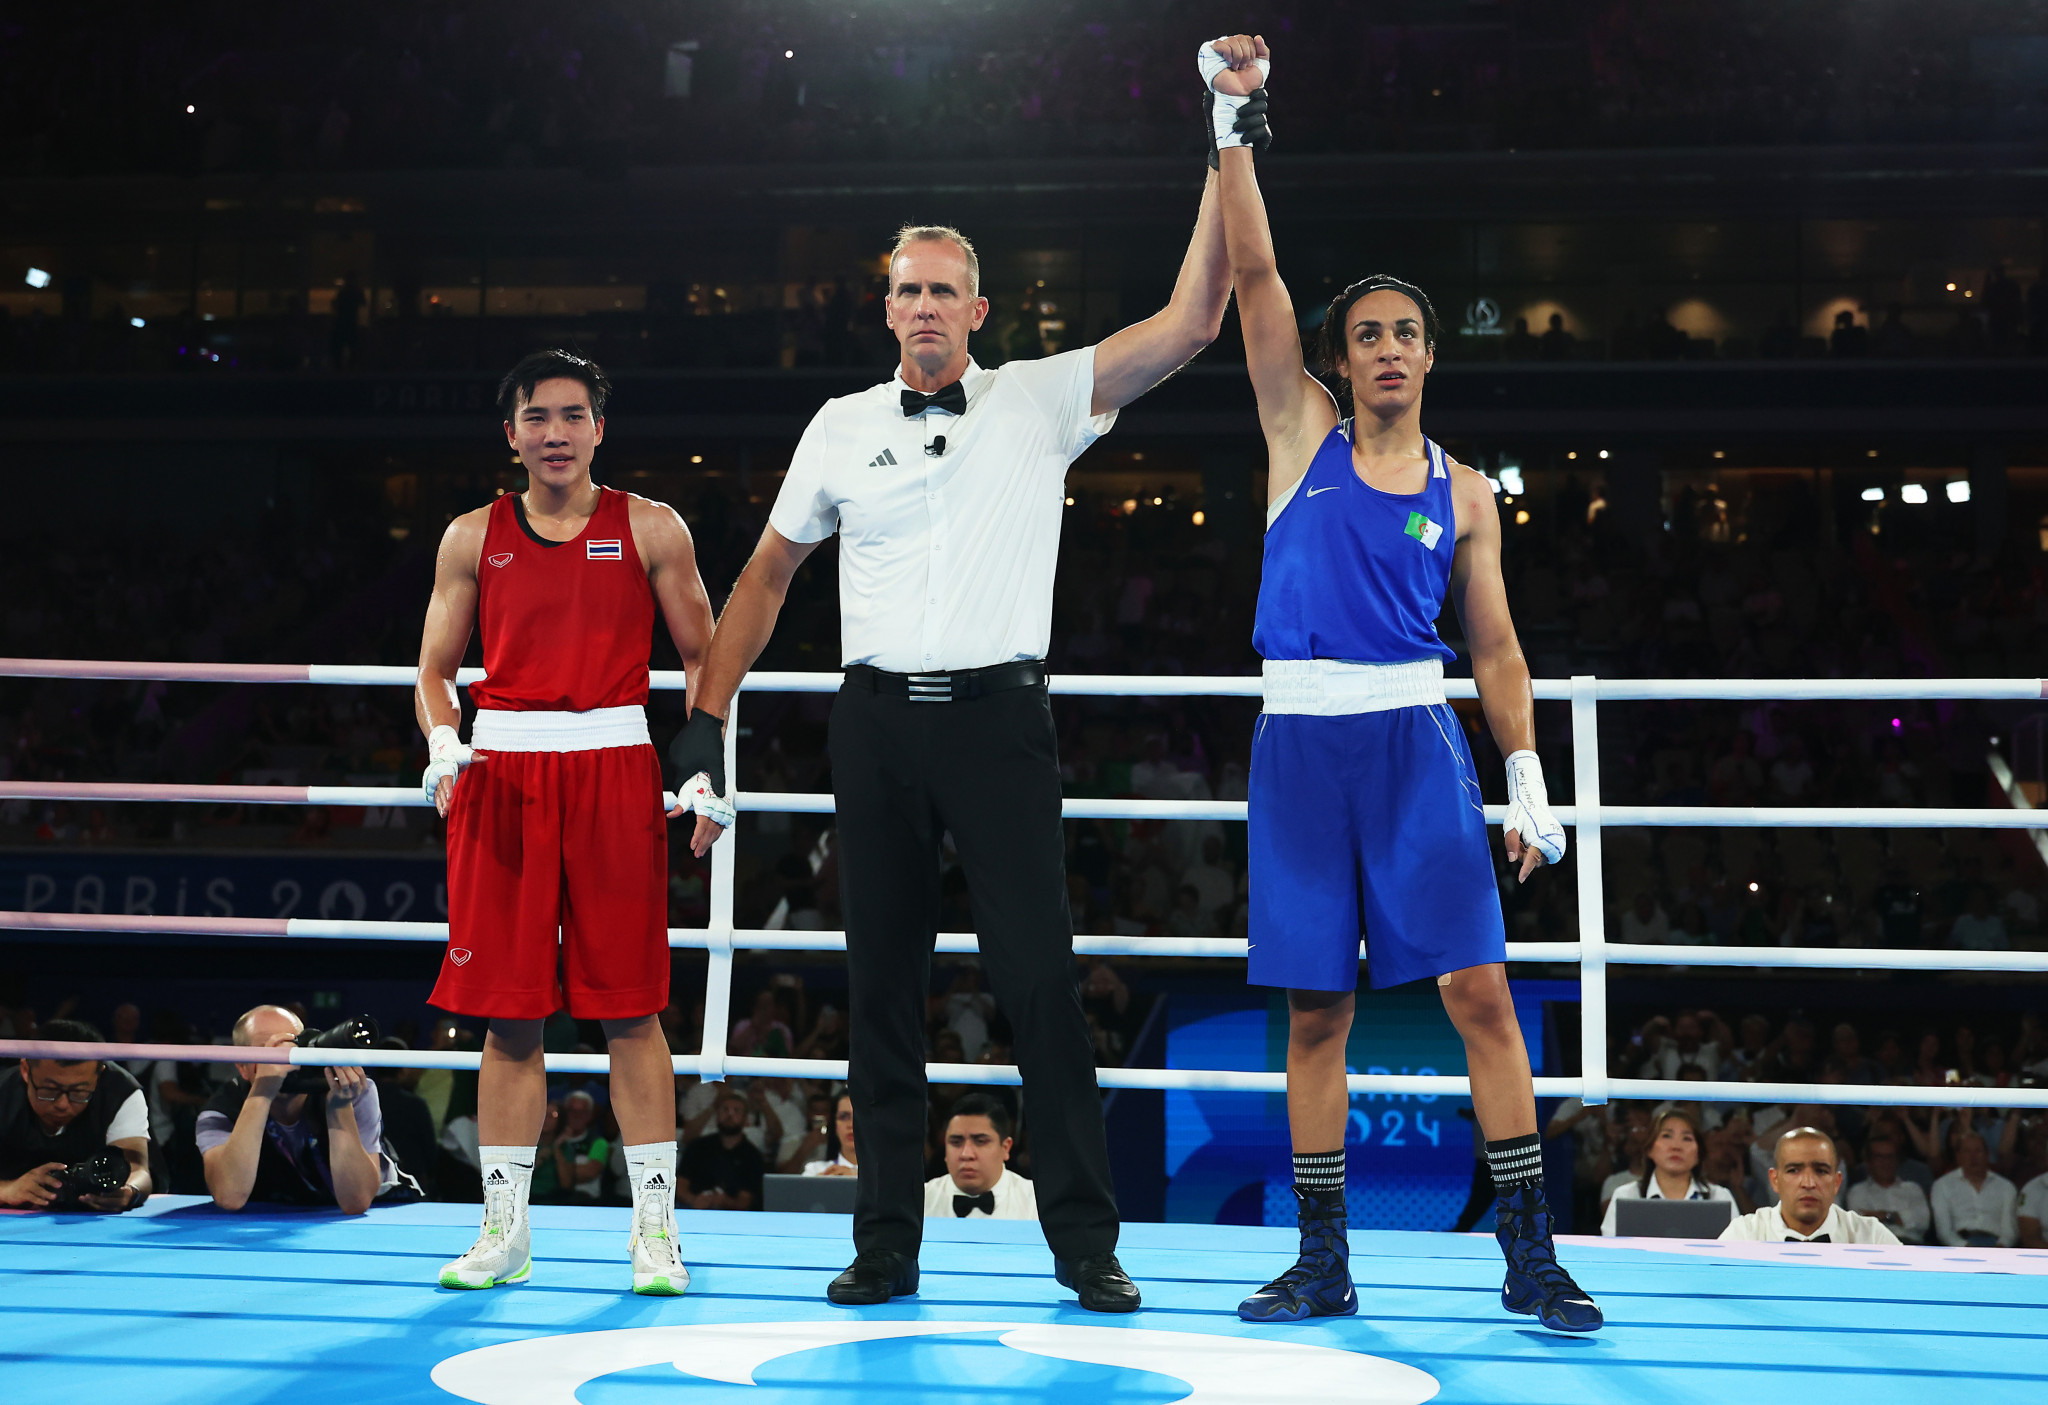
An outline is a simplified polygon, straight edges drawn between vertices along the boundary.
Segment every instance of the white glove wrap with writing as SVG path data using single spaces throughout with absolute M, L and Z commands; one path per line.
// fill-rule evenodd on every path
M 724 829 L 730 829 L 735 822 L 737 811 L 733 798 L 721 798 L 712 790 L 708 775 L 699 771 L 685 785 L 678 798 L 695 814 L 709 819 Z
M 1239 112 L 1247 98 L 1216 92 L 1214 85 L 1217 77 L 1230 70 L 1228 62 L 1214 50 L 1213 42 L 1203 42 L 1198 51 L 1198 68 L 1204 84 L 1213 94 L 1212 121 L 1216 145 L 1220 149 L 1244 145 L 1243 137 L 1235 130 Z M 1255 59 L 1254 63 L 1260 74 L 1260 86 L 1263 86 L 1270 71 L 1270 59 Z
M 1503 831 L 1517 831 L 1524 845 L 1535 848 L 1547 864 L 1555 865 L 1567 852 L 1564 828 L 1551 811 L 1540 761 L 1533 751 L 1521 750 L 1506 757 L 1506 770 L 1509 796 Z
M 431 728 L 428 738 L 429 763 L 423 774 L 423 791 L 430 804 L 434 801 L 439 782 L 444 778 L 454 780 L 474 759 L 473 749 L 463 744 L 455 727 L 444 724 Z

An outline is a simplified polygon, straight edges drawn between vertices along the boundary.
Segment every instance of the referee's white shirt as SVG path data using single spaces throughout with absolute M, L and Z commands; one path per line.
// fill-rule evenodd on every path
M 965 1217 L 958 1216 L 953 1203 L 953 1196 L 966 1194 L 951 1178 L 950 1174 L 943 1174 L 927 1181 L 925 1187 L 925 1214 L 927 1218 L 988 1218 L 1033 1220 L 1039 1218 L 1034 1185 L 1030 1180 L 1010 1172 L 1005 1168 L 990 1189 L 996 1205 L 992 1215 L 976 1207 Z
M 1116 412 L 1092 416 L 1095 348 L 1089 347 L 1040 360 L 1016 361 L 990 371 L 970 361 L 961 381 L 968 405 L 964 418 L 933 408 L 915 419 L 902 414 L 902 374 L 863 392 L 827 401 L 803 435 L 768 520 L 790 542 L 818 542 L 838 531 L 842 661 L 902 673 L 962 670 L 1046 656 L 1050 640 L 1052 598 L 1068 465 L 1114 424 Z M 926 452 L 940 434 L 947 440 L 943 456 Z
M 1832 1206 L 1819 1227 L 1812 1234 L 1800 1234 L 1785 1224 L 1780 1206 L 1768 1206 L 1745 1216 L 1737 1216 L 1718 1236 L 1720 1241 L 1810 1242 L 1824 1235 L 1833 1243 L 1846 1244 L 1898 1246 L 1900 1241 L 1887 1226 L 1875 1218 L 1846 1210 L 1838 1204 Z

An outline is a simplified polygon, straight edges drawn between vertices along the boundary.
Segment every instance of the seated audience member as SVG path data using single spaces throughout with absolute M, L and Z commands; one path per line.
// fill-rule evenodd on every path
M 766 1163 L 762 1153 L 746 1135 L 749 1111 L 747 1096 L 731 1086 L 722 1086 L 714 1101 L 715 1130 L 687 1144 L 677 1169 L 679 1206 L 700 1209 L 750 1210 L 759 1208 Z
M 1915 1182 L 1901 1178 L 1898 1142 L 1888 1137 L 1874 1137 L 1868 1145 L 1865 1161 L 1868 1177 L 1849 1188 L 1846 1198 L 1849 1211 L 1881 1221 L 1904 1243 L 1924 1244 L 1932 1220 L 1927 1194 Z
M 1034 1220 L 1038 1218 L 1034 1187 L 1030 1181 L 1007 1170 L 1013 1143 L 1011 1117 L 1001 1101 L 984 1093 L 968 1093 L 954 1103 L 944 1136 L 944 1151 L 947 1173 L 927 1181 L 925 1192 L 926 1218 L 978 1217 Z
M 782 1020 L 780 1008 L 773 988 L 764 988 L 756 993 L 748 1018 L 734 1025 L 729 1036 L 728 1052 L 735 1056 L 758 1057 L 789 1057 L 795 1041 L 787 1024 Z
M 403 1172 L 383 1136 L 378 1090 L 360 1067 L 327 1067 L 317 1070 L 318 1083 L 312 1092 L 286 1089 L 288 1075 L 316 1073 L 275 1064 L 236 1064 L 237 1077 L 219 1090 L 199 1116 L 196 1135 L 209 1193 L 219 1208 L 236 1212 L 250 1202 L 333 1205 L 350 1214 L 363 1213 L 377 1199 L 410 1200 L 419 1196 L 417 1182 Z M 296 1014 L 267 1004 L 247 1011 L 235 1024 L 231 1042 L 244 1048 L 290 1046 L 304 1027 Z
M 814 1090 L 805 1094 L 802 1129 L 789 1154 L 781 1158 L 773 1169 L 782 1174 L 800 1174 L 805 1167 L 818 1161 L 826 1145 L 831 1140 L 834 1115 L 834 1097 L 829 1093 Z
M 2048 1249 L 2048 1237 L 2044 1237 L 2044 1230 L 2048 1230 L 2048 1171 L 2030 1180 L 2022 1189 L 2017 1215 L 2017 1224 L 2020 1247 L 2038 1250 Z
M 801 1092 L 792 1078 L 755 1077 L 746 1088 L 749 1116 L 747 1136 L 762 1152 L 766 1163 L 776 1165 L 792 1156 L 803 1136 L 804 1120 Z
M 1709 1133 L 1699 1172 L 1700 1178 L 1713 1185 L 1726 1188 L 1735 1202 L 1737 1215 L 1752 1213 L 1756 1207 L 1747 1189 L 1747 1162 L 1739 1140 L 1722 1131 Z
M 834 1114 L 823 1145 L 823 1154 L 820 1160 L 808 1162 L 802 1167 L 802 1175 L 857 1176 L 857 1151 L 854 1134 L 854 1123 L 851 1096 L 842 1088 L 833 1100 Z
M 1702 1070 L 1700 1076 L 1710 1078 L 1722 1063 L 1722 1050 L 1718 1042 L 1704 1039 L 1703 1022 L 1695 1013 L 1682 1013 L 1673 1021 L 1670 1036 L 1646 1059 L 1640 1077 L 1675 1080 L 1681 1077 L 1684 1070 L 1693 1066 Z
M 2017 1191 L 2012 1182 L 1989 1168 L 1989 1147 L 1983 1135 L 1973 1132 L 1964 1135 L 1957 1146 L 1957 1167 L 1935 1181 L 1930 1200 L 1936 1240 L 1940 1245 L 1978 1247 L 2012 1247 L 2018 1243 Z
M 121 1066 L 96 1060 L 21 1059 L 18 1077 L 0 1078 L 0 1207 L 121 1212 L 141 1204 L 151 1192 L 148 1100 L 136 1078 Z M 35 1038 L 84 1043 L 103 1042 L 97 1030 L 81 1022 L 55 1018 L 40 1025 Z M 80 1188 L 66 1172 L 90 1164 L 104 1190 Z
M 1638 1179 L 1616 1188 L 1605 1212 L 1600 1233 L 1609 1237 L 1617 1234 L 1615 1203 L 1627 1199 L 1693 1199 L 1734 1203 L 1734 1196 L 1726 1187 L 1708 1182 L 1698 1173 L 1701 1157 L 1701 1130 L 1690 1112 L 1674 1108 L 1663 1113 L 1653 1125 L 1646 1168 Z
M 1833 1138 L 1816 1128 L 1796 1127 L 1781 1134 L 1776 1143 L 1769 1181 L 1779 1202 L 1735 1219 L 1717 1236 L 1723 1241 L 1810 1242 L 1897 1245 L 1900 1241 L 1883 1223 L 1872 1217 L 1842 1209 L 1835 1203 L 1845 1176 Z
M 578 1204 L 596 1202 L 602 1195 L 602 1178 L 611 1147 L 595 1122 L 597 1110 L 594 1095 L 581 1089 L 569 1092 L 558 1105 L 550 1105 L 538 1145 L 531 1192 L 532 1203 Z

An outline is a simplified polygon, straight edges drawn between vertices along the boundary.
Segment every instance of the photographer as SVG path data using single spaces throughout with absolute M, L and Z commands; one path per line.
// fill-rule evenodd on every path
M 219 1208 L 235 1212 L 253 1201 L 336 1206 L 349 1215 L 363 1213 L 379 1197 L 417 1198 L 418 1188 L 383 1142 L 378 1090 L 359 1067 L 296 1069 L 274 1064 L 237 1064 L 237 1078 L 220 1090 L 199 1117 L 197 1131 L 208 1191 Z M 295 1044 L 304 1027 L 292 1012 L 267 1004 L 246 1012 L 233 1027 L 234 1045 L 261 1048 Z
M 18 1078 L 0 1079 L 0 1207 L 119 1212 L 139 1206 L 151 1192 L 147 1099 L 134 1077 L 118 1065 L 91 1060 L 22 1059 Z M 81 1022 L 53 1018 L 35 1033 L 39 1039 L 85 1043 L 102 1042 L 98 1031 Z

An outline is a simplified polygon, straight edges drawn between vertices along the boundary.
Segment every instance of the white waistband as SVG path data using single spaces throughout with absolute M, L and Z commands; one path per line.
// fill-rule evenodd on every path
M 480 751 L 529 752 L 571 752 L 651 744 L 643 706 L 629 705 L 578 712 L 478 710 L 472 729 L 471 746 Z
M 1433 658 L 1396 664 L 1360 663 L 1325 659 L 1265 661 L 1263 668 L 1263 710 L 1274 713 L 1331 716 L 1349 715 L 1445 703 L 1442 661 Z

